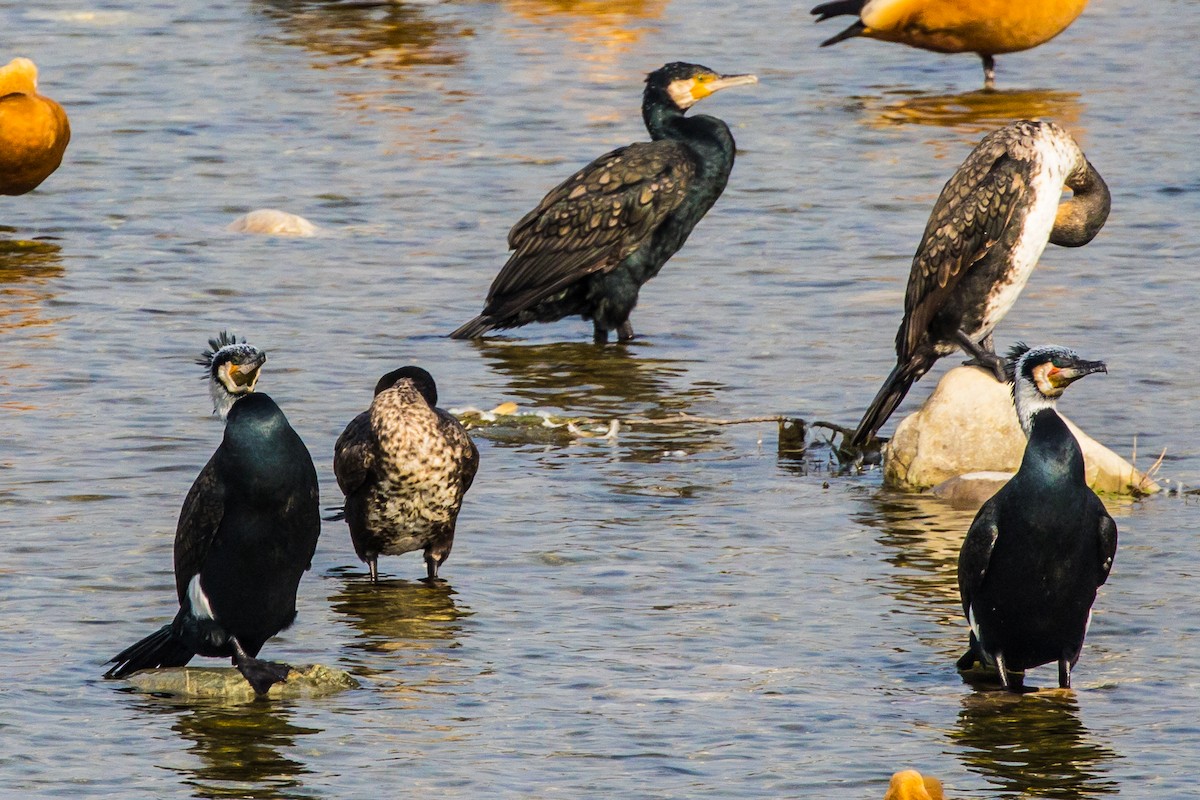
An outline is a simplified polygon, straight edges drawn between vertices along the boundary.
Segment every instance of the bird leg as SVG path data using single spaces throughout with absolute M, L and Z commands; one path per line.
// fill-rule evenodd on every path
M 962 363 L 967 366 L 978 366 L 992 371 L 998 382 L 1003 383 L 1007 381 L 1007 376 L 1005 371 L 1006 361 L 994 352 L 991 335 L 986 336 L 981 342 L 977 343 L 967 334 L 960 329 L 954 334 L 957 342 L 963 350 L 973 357 L 969 360 Z
M 606 344 L 608 341 L 608 330 L 599 320 L 593 320 L 594 330 L 594 335 L 593 340 L 595 344 Z
M 230 640 L 234 647 L 233 663 L 250 684 L 257 695 L 265 695 L 273 684 L 286 681 L 291 668 L 286 664 L 261 660 L 250 656 L 235 637 L 230 636 Z
M 985 79 L 984 90 L 991 91 L 995 91 L 995 68 L 994 57 L 989 54 L 980 54 L 982 59 Z
M 1058 661 L 1059 683 L 1059 688 L 1071 688 L 1071 665 L 1069 660 L 1065 657 L 1061 657 Z
M 618 341 L 623 342 L 632 340 L 635 336 L 630 320 L 628 318 L 618 327 Z
M 371 558 L 368 562 L 370 577 L 372 583 L 378 583 L 377 558 Z

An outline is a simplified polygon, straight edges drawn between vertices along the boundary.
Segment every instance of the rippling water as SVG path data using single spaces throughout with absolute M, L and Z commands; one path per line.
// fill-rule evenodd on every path
M 478 435 L 483 463 L 440 587 L 421 585 L 419 557 L 384 559 L 381 585 L 366 585 L 342 523 L 328 523 L 300 592 L 298 624 L 266 647 L 270 658 L 335 665 L 358 675 L 364 688 L 330 698 L 233 706 L 185 704 L 130 693 L 99 678 L 107 658 L 172 615 L 171 541 L 182 496 L 222 435 L 193 358 L 216 331 L 231 327 L 271 353 L 260 387 L 278 400 L 317 458 L 325 506 L 340 501 L 330 466 L 332 443 L 383 372 L 410 361 L 433 369 L 446 407 L 491 407 L 504 401 L 575 417 L 786 415 L 852 424 L 889 369 L 909 260 L 937 191 L 982 133 L 1020 115 L 1050 116 L 1071 128 L 1114 191 L 1113 216 L 1097 240 L 1083 250 L 1050 249 L 997 341 L 1061 342 L 1109 363 L 1111 373 L 1073 387 L 1064 406 L 1081 425 L 1144 466 L 1165 450 L 1161 474 L 1176 486 L 1200 483 L 1194 350 L 1200 185 L 1195 168 L 1195 4 L 1097 0 L 1062 37 L 1036 51 L 998 58 L 1000 93 L 983 95 L 974 56 L 943 57 L 861 40 L 822 50 L 804 7 L 767 0 L 718 5 L 681 0 L 372 4 L 237 0 L 204 4 L 0 4 L 6 51 L 38 61 L 43 91 L 67 107 L 75 134 L 63 167 L 32 195 L 0 199 L 0 525 L 0 649 L 8 678 L 0 690 L 0 784 L 12 795 L 343 798 L 433 792 L 445 797 L 881 797 L 890 772 L 910 765 L 942 777 L 951 797 L 1192 797 L 1198 734 L 1195 501 L 1172 496 L 1115 505 L 1122 545 L 1070 692 L 1010 698 L 965 687 L 952 667 L 966 640 L 953 577 L 957 549 L 972 514 L 881 489 L 878 473 L 838 477 L 816 460 L 779 459 L 773 424 L 628 426 L 616 440 L 514 431 Z M 632 346 L 595 349 L 581 320 L 527 328 L 488 342 L 450 342 L 443 335 L 474 314 L 504 257 L 506 229 L 568 172 L 614 146 L 645 137 L 637 111 L 644 72 L 677 58 L 759 75 L 762 84 L 707 100 L 702 111 L 728 119 L 741 148 L 728 190 L 689 244 L 643 292 Z M 253 238 L 224 232 L 234 216 L 264 206 L 303 214 L 324 230 L 312 240 Z

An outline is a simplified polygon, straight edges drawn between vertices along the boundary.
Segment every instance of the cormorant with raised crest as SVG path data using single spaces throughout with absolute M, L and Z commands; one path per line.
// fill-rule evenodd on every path
M 194 656 L 229 657 L 258 694 L 264 694 L 274 683 L 287 680 L 288 666 L 256 658 L 265 641 L 291 625 L 296 615 L 296 594 L 301 575 L 309 568 L 320 531 L 317 475 L 308 450 L 275 402 L 265 393 L 243 393 L 233 401 L 227 413 L 223 441 L 193 483 L 181 510 L 174 543 L 174 567 L 179 611 L 172 622 L 114 657 L 106 677 L 121 677 L 146 668 L 185 666 Z
M 513 253 L 492 284 L 482 313 L 450 334 L 454 338 L 476 338 L 492 330 L 553 321 L 577 314 L 593 322 L 595 342 L 607 342 L 609 331 L 616 330 L 622 342 L 635 336 L 629 319 L 641 289 L 683 245 L 694 227 L 722 194 L 734 162 L 735 143 L 726 123 L 710 115 L 684 116 L 694 103 L 724 88 L 758 82 L 754 75 L 722 75 L 700 65 L 674 62 L 648 74 L 641 113 L 653 141 L 630 144 L 598 158 L 554 189 L 509 231 L 508 244 Z
M 423 549 L 428 579 L 437 578 L 440 565 L 447 559 L 453 544 L 457 517 L 465 494 L 472 484 L 480 460 L 477 449 L 464 428 L 451 414 L 437 407 L 436 382 L 426 370 L 411 365 L 387 373 L 378 381 L 370 408 L 353 418 L 335 444 L 334 473 L 346 498 L 344 512 L 357 556 L 368 564 L 372 581 L 378 581 L 378 557 Z
M 1050 121 L 1017 121 L 991 133 L 978 144 L 940 192 L 913 260 L 904 303 L 904 316 L 896 336 L 897 362 L 847 443 L 859 449 L 876 435 L 912 386 L 940 358 L 960 348 L 972 356 L 972 363 L 991 369 L 999 381 L 1005 381 L 1004 359 L 995 354 L 991 340 L 992 330 L 1013 306 L 1048 243 L 1075 248 L 1089 243 L 1105 223 L 1110 209 L 1110 190 L 1068 132 Z M 1074 196 L 1062 201 L 1064 187 L 1071 189 Z
M 225 419 L 234 402 L 240 397 L 254 391 L 262 367 L 267 359 L 266 353 L 247 343 L 244 336 L 239 343 L 237 335 L 224 331 L 209 340 L 209 347 L 195 362 L 206 368 L 206 377 L 214 405 L 214 413 Z
M 1098 497 L 1086 484 L 1083 454 L 1074 436 L 1055 409 L 1055 401 L 1071 383 L 1094 372 L 1107 372 L 1104 362 L 1083 360 L 1073 351 L 1056 345 L 1031 348 L 1018 344 L 1010 353 L 1013 371 L 1013 395 L 1017 414 L 1028 441 L 1019 471 L 978 512 L 963 542 L 958 563 L 958 581 L 963 609 L 971 628 L 969 649 L 956 666 L 964 671 L 978 662 L 997 669 L 1004 688 L 1018 692 L 1022 688 L 1025 669 L 1057 662 L 1060 688 L 1070 687 L 1071 671 L 1080 655 L 1097 590 L 1108 579 L 1117 547 L 1117 527 Z

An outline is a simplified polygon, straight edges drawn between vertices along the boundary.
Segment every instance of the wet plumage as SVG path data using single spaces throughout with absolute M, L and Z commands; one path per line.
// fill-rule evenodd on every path
M 1005 688 L 1020 690 L 1026 669 L 1049 663 L 1058 663 L 1060 687 L 1070 687 L 1071 671 L 1079 658 L 1098 587 L 1107 581 L 1117 547 L 1117 527 L 1098 497 L 1086 484 L 1084 461 L 1077 441 L 1055 409 L 1055 400 L 1070 383 L 1086 375 L 1106 370 L 1102 362 L 1085 361 L 1069 349 L 1051 346 L 1030 349 L 1020 346 L 1014 348 L 1014 403 L 1028 442 L 1018 473 L 980 508 L 962 545 L 958 565 L 958 581 L 963 610 L 971 626 L 969 651 L 958 662 L 959 669 L 968 669 L 977 661 L 997 668 Z
M 309 568 L 320 531 L 317 475 L 308 451 L 272 398 L 257 392 L 237 399 L 228 413 L 223 441 L 194 482 L 184 502 L 176 532 L 174 552 L 176 586 L 180 609 L 173 622 L 117 655 L 106 677 L 120 677 L 146 668 L 185 666 L 194 656 L 229 657 L 259 694 L 287 676 L 287 666 L 256 659 L 265 641 L 291 625 L 296 613 L 296 592 L 302 573 Z
M 479 455 L 467 432 L 453 416 L 437 407 L 437 391 L 433 378 L 425 370 L 410 366 L 388 373 L 379 380 L 371 406 L 349 423 L 335 444 L 334 469 L 339 485 L 346 497 L 345 516 L 357 555 L 368 564 L 372 580 L 378 580 L 377 557 L 423 549 L 428 578 L 435 578 L 452 548 L 458 512 L 478 468 Z
M 219 335 L 209 340 L 209 349 L 201 353 L 196 363 L 206 368 L 206 378 L 214 405 L 214 413 L 225 419 L 234 402 L 240 397 L 254 391 L 262 367 L 267 359 L 266 354 L 235 335 L 222 331 Z
M 723 192 L 734 162 L 735 144 L 727 126 L 720 119 L 703 115 L 688 117 L 684 113 L 697 101 L 723 88 L 757 82 L 753 75 L 722 76 L 703 66 L 678 63 L 668 64 L 648 76 L 641 111 L 652 141 L 632 144 L 603 155 L 554 189 L 510 230 L 508 241 L 512 254 L 490 288 L 483 313 L 450 334 L 455 338 L 476 338 L 491 330 L 552 321 L 577 314 L 593 321 L 595 341 L 607 341 L 609 331 L 616 330 L 621 340 L 633 338 L 629 317 L 638 300 L 639 290 L 686 241 L 691 231 Z
M 37 93 L 37 67 L 28 58 L 16 58 L 0 69 L 0 194 L 17 195 L 32 191 L 59 167 L 70 139 L 70 127 L 66 113 L 56 101 Z
M 985 88 L 995 88 L 994 55 L 1027 50 L 1049 41 L 1068 27 L 1083 12 L 1088 0 L 904 0 L 836 0 L 811 9 L 818 22 L 837 16 L 859 16 L 858 20 L 840 33 L 821 43 L 826 46 L 858 36 L 907 45 L 940 53 L 975 52 L 981 57 L 985 75 Z
M 1048 242 L 1071 248 L 1089 243 L 1106 221 L 1111 203 L 1108 188 L 1069 134 L 1052 122 L 1019 121 L 985 136 L 947 183 L 934 206 L 912 264 L 905 299 L 903 320 L 896 336 L 897 363 L 865 413 L 848 444 L 862 448 L 884 424 L 912 386 L 940 358 L 961 348 L 1004 381 L 1003 360 L 995 354 L 990 340 L 993 329 L 1014 304 Z M 1073 190 L 1073 196 L 1062 202 L 1063 187 Z

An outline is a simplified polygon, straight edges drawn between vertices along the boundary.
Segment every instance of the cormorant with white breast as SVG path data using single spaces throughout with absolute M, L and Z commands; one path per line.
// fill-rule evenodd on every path
M 1033 348 L 1017 345 L 1009 355 L 1014 364 L 1013 393 L 1017 414 L 1028 441 L 1019 471 L 978 512 L 962 545 L 958 565 L 958 581 L 963 609 L 971 628 L 969 651 L 957 663 L 961 671 L 978 662 L 995 667 L 1006 690 L 1021 690 L 1026 669 L 1053 662 L 1058 664 L 1060 688 L 1070 687 L 1071 671 L 1080 655 L 1098 587 L 1107 581 L 1117 547 L 1117 527 L 1100 500 L 1086 483 L 1084 461 L 1078 442 L 1055 409 L 1055 401 L 1069 384 L 1087 375 L 1107 371 L 1103 362 L 1084 360 L 1067 348 L 1052 346 Z
M 447 559 L 453 544 L 457 517 L 465 494 L 472 484 L 480 460 L 477 449 L 464 428 L 451 414 L 437 407 L 437 387 L 430 373 L 418 367 L 408 366 L 387 373 L 378 381 L 370 408 L 353 418 L 335 444 L 334 470 L 340 488 L 346 496 L 344 511 L 357 556 L 368 564 L 372 581 L 378 581 L 377 557 L 423 549 L 428 579 L 437 578 L 440 565 Z
M 685 242 L 692 230 L 723 192 L 734 162 L 735 143 L 726 123 L 710 115 L 684 116 L 694 103 L 724 88 L 758 82 L 754 75 L 722 75 L 700 65 L 674 62 L 648 74 L 641 113 L 653 141 L 631 144 L 600 157 L 554 189 L 509 231 L 508 246 L 514 251 L 492 284 L 482 313 L 450 334 L 454 338 L 476 338 L 492 330 L 553 321 L 577 314 L 593 321 L 595 342 L 607 342 L 609 330 L 616 330 L 621 342 L 634 338 L 630 317 L 641 288 Z
M 288 666 L 256 658 L 265 641 L 291 625 L 296 615 L 296 592 L 301 575 L 309 568 L 320 531 L 317 475 L 307 448 L 273 400 L 263 393 L 246 393 L 235 400 L 228 412 L 223 441 L 195 480 L 182 506 L 175 538 L 174 561 L 179 611 L 172 622 L 114 657 L 106 677 L 121 677 L 145 668 L 185 666 L 194 656 L 229 657 L 258 694 L 264 694 L 274 683 L 287 680 Z
M 254 391 L 262 367 L 267 359 L 266 354 L 258 348 L 247 343 L 244 337 L 239 343 L 237 335 L 224 331 L 209 340 L 209 350 L 204 351 L 197 360 L 198 364 L 206 368 L 206 377 L 214 405 L 214 412 L 224 420 L 233 404 L 239 397 Z
M 896 336 L 897 362 L 847 443 L 861 449 L 884 424 L 912 386 L 940 358 L 960 347 L 973 357 L 973 363 L 990 368 L 1004 382 L 1004 360 L 993 352 L 991 332 L 1014 304 L 1048 242 L 1067 247 L 1080 247 L 1091 241 L 1105 223 L 1110 209 L 1110 190 L 1068 132 L 1050 121 L 1017 121 L 991 133 L 980 142 L 946 184 L 934 206 L 912 264 L 904 304 L 904 316 Z M 1073 197 L 1062 201 L 1064 187 L 1072 189 Z

